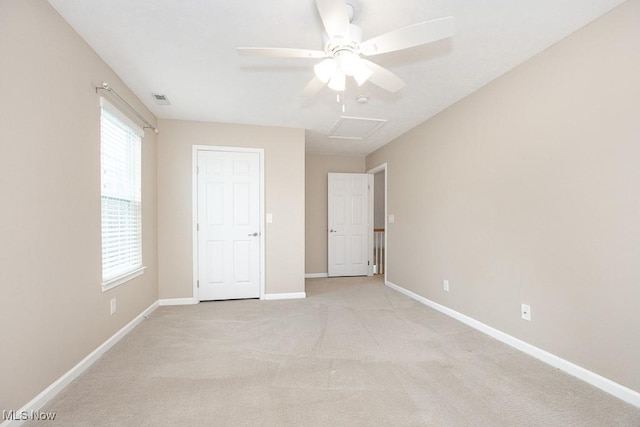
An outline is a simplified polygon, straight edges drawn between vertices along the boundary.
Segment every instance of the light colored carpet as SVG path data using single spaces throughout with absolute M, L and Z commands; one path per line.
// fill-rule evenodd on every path
M 161 307 L 46 406 L 43 410 L 57 412 L 56 422 L 46 421 L 46 426 L 489 426 L 640 426 L 640 410 L 517 351 L 384 286 L 380 278 L 307 279 L 307 300 L 269 301 L 250 300 L 201 303 L 195 306 Z

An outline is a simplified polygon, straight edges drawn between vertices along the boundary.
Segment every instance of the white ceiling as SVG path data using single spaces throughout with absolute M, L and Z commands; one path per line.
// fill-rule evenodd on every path
M 336 93 L 327 88 L 311 98 L 303 98 L 299 94 L 313 75 L 314 59 L 284 59 L 238 56 L 235 47 L 285 47 L 323 50 L 323 28 L 313 0 L 48 0 L 55 8 L 149 108 L 159 118 L 306 128 L 307 152 L 339 153 L 364 155 L 387 143 L 623 2 L 618 0 L 349 0 L 355 11 L 353 23 L 362 27 L 366 39 L 406 25 L 450 15 L 455 16 L 457 31 L 452 38 L 427 45 L 369 58 L 400 76 L 408 84 L 399 93 L 389 94 L 368 82 L 359 88 L 352 82 L 345 93 L 345 114 L 336 100 Z M 329 139 L 327 135 L 342 115 L 388 120 L 382 127 L 364 140 Z M 168 106 L 156 105 L 151 93 L 165 94 L 172 103 Z M 367 104 L 359 104 L 354 100 L 361 95 L 370 97 Z

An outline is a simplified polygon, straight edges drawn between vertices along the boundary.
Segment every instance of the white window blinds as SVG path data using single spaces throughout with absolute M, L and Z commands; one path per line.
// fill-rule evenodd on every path
M 134 125 L 112 106 L 102 99 L 101 122 L 101 212 L 102 234 L 102 283 L 106 285 L 142 268 L 141 150 L 141 141 L 142 129 Z

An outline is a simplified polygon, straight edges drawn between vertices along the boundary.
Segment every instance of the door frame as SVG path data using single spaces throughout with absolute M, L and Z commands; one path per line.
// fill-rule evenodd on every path
M 259 157 L 259 224 L 260 228 L 259 235 L 259 279 L 260 283 L 259 288 L 259 297 L 262 301 L 265 297 L 265 239 L 266 229 L 265 225 L 264 184 L 264 149 L 260 148 L 235 147 L 231 146 L 199 145 L 192 145 L 192 243 L 193 271 L 192 275 L 193 299 L 195 303 L 199 303 L 198 273 L 199 269 L 198 244 L 198 155 L 199 151 L 209 151 L 253 153 L 257 153 Z
M 388 263 L 388 242 L 387 242 L 389 230 L 388 227 L 388 165 L 386 162 L 367 170 L 366 174 L 367 173 L 374 175 L 379 172 L 383 171 L 385 172 L 384 187 L 384 194 L 385 198 L 384 209 L 384 224 L 385 228 L 384 243 L 384 279 L 385 285 L 387 282 L 387 276 L 389 264 Z M 370 239 L 373 240 L 373 227 L 372 229 Z

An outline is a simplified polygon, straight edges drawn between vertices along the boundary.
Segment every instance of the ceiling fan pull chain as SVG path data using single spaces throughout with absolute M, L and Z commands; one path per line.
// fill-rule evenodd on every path
M 341 104 L 341 109 L 342 113 L 345 113 L 346 109 L 344 101 L 345 97 L 344 95 L 344 91 L 340 92 L 337 92 L 336 95 L 336 102 L 340 104 Z M 342 93 L 342 97 L 341 95 Z

